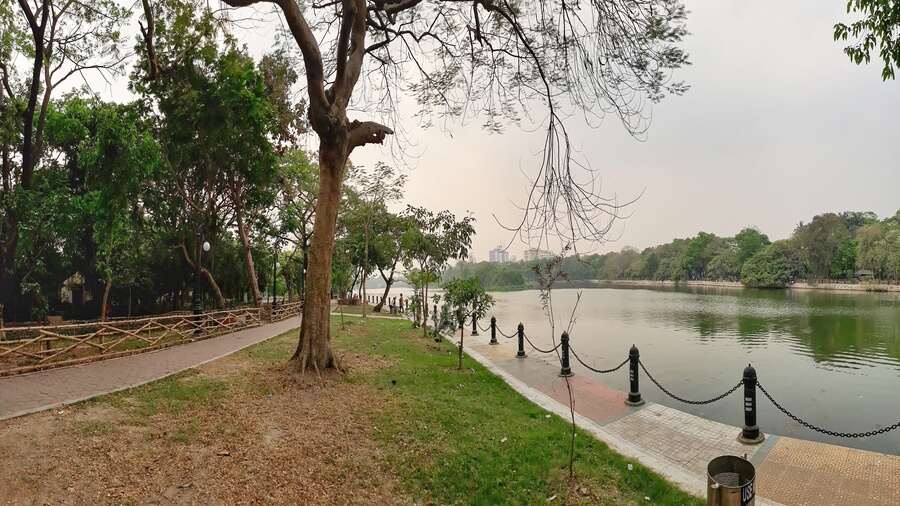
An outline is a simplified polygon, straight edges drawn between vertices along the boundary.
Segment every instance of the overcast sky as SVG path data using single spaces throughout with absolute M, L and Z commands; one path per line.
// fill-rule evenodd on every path
M 573 118 L 567 125 L 581 156 L 603 175 L 605 192 L 627 198 L 645 192 L 614 233 L 617 240 L 602 247 L 603 251 L 630 246 L 641 248 L 704 231 L 730 236 L 746 225 L 756 226 L 774 239 L 787 237 L 797 223 L 825 211 L 870 210 L 884 216 L 900 209 L 900 81 L 881 82 L 879 60 L 865 66 L 852 65 L 832 38 L 834 21 L 847 19 L 844 0 L 746 1 L 738 0 L 684 0 L 689 10 L 687 48 L 693 64 L 678 75 L 692 86 L 685 96 L 669 98 L 652 108 L 653 122 L 645 141 L 634 140 L 612 116 L 596 130 Z M 416 141 L 406 194 L 409 203 L 461 213 L 472 212 L 478 221 L 474 252 L 479 260 L 487 259 L 487 251 L 511 236 L 494 222 L 492 213 L 509 222 L 514 221 L 528 183 L 523 171 L 532 175 L 537 169 L 537 150 L 543 140 L 542 133 L 527 133 L 512 125 L 501 135 L 485 133 L 476 122 L 453 129 L 452 136 L 438 129 L 422 130 L 408 123 L 409 137 Z M 389 152 L 368 146 L 353 153 L 354 164 L 372 164 L 379 160 L 391 161 Z M 271 39 L 271 30 L 239 34 L 254 54 L 261 54 Z M 509 252 L 521 258 L 524 245 L 513 244 Z M 116 85 L 113 95 L 123 95 L 124 84 Z

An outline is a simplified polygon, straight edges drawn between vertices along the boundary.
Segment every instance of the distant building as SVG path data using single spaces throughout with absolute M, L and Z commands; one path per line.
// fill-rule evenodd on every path
M 550 251 L 537 249 L 538 248 L 531 248 L 524 251 L 524 259 L 526 262 L 529 261 L 551 258 L 555 255 Z
M 509 255 L 507 251 L 500 246 L 498 246 L 494 249 L 490 250 L 489 255 L 489 261 L 493 263 L 505 263 L 509 261 Z

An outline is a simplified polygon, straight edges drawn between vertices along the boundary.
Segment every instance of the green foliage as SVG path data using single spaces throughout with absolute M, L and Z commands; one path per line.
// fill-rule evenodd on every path
M 738 250 L 738 262 L 742 264 L 764 247 L 770 243 L 769 238 L 755 228 L 749 227 L 742 230 L 735 236 L 735 240 Z
M 443 283 L 445 304 L 449 306 L 451 313 L 456 315 L 459 324 L 461 325 L 474 315 L 475 319 L 482 319 L 487 315 L 487 311 L 495 304 L 492 296 L 486 293 L 480 281 L 476 277 L 467 279 L 456 279 Z
M 784 287 L 793 282 L 798 272 L 798 263 L 793 254 L 790 244 L 785 241 L 778 241 L 765 247 L 750 258 L 744 265 L 741 272 L 741 281 L 746 286 L 760 288 L 775 288 Z
M 845 47 L 844 51 L 853 63 L 858 65 L 864 62 L 869 63 L 875 50 L 883 61 L 882 78 L 885 81 L 896 78 L 896 69 L 900 64 L 900 32 L 897 27 L 900 26 L 900 3 L 895 0 L 847 0 L 847 13 L 857 13 L 861 18 L 849 24 L 839 23 L 834 24 L 834 40 L 846 41 L 852 37 L 855 42 Z

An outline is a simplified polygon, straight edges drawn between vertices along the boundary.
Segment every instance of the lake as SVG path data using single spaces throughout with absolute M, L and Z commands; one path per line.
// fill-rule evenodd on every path
M 760 382 L 783 406 L 815 425 L 844 432 L 866 431 L 895 423 L 900 417 L 900 294 L 846 293 L 807 291 L 695 288 L 648 289 L 644 288 L 553 289 L 556 337 L 565 328 L 579 293 L 581 297 L 571 335 L 571 344 L 582 359 L 597 368 L 609 368 L 623 361 L 632 343 L 639 347 L 642 361 L 658 381 L 675 394 L 692 399 L 712 398 L 738 383 L 748 362 L 756 368 Z M 512 333 L 520 320 L 536 346 L 551 345 L 550 324 L 536 291 L 494 292 L 497 303 L 492 312 L 503 332 Z M 779 413 L 758 390 L 759 426 L 765 432 L 896 454 L 900 454 L 900 431 L 863 439 L 834 438 L 811 431 Z M 646 399 L 732 425 L 743 425 L 742 397 L 738 392 L 712 405 L 694 406 L 674 401 L 659 390 L 641 373 L 641 392 Z M 591 374 L 612 387 L 627 391 L 627 367 L 611 375 L 597 376 L 572 361 L 576 374 Z M 526 344 L 526 350 L 534 359 L 539 355 Z M 503 340 L 511 348 L 512 340 Z

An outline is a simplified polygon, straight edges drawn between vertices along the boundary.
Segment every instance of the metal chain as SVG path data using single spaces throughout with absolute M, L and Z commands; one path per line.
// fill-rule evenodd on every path
M 476 321 L 477 325 L 477 326 L 481 332 L 486 332 L 490 330 L 490 325 L 489 325 L 486 327 L 482 327 L 480 323 Z
M 516 333 L 512 334 L 513 335 L 508 335 L 503 332 L 498 325 L 496 328 L 497 328 L 497 332 L 499 332 L 503 337 L 508 338 L 512 338 L 516 337 Z
M 869 437 L 889 432 L 900 427 L 900 420 L 892 425 L 886 426 L 878 429 L 865 432 L 849 433 L 834 431 L 822 428 L 809 423 L 790 412 L 775 400 L 758 381 L 757 386 L 774 406 L 787 416 L 795 421 L 811 430 L 836 437 L 849 438 L 858 438 Z
M 561 345 L 561 343 L 559 343 L 554 347 L 548 350 L 544 350 L 534 345 L 527 335 L 523 333 L 523 336 L 532 348 L 538 352 L 547 354 L 555 352 Z
M 674 399 L 687 404 L 696 405 L 701 405 L 710 404 L 728 396 L 738 389 L 743 383 L 743 379 L 739 381 L 736 385 L 727 391 L 720 395 L 710 399 L 701 401 L 691 400 L 680 397 L 674 394 L 665 388 L 658 382 L 655 379 L 649 372 L 644 365 L 643 362 L 639 360 L 639 364 L 641 368 L 651 381 L 663 392 Z
M 617 366 L 613 368 L 604 370 L 602 369 L 597 369 L 590 366 L 580 359 L 574 349 L 570 343 L 569 349 L 572 354 L 577 361 L 583 366 L 593 372 L 600 374 L 604 374 L 611 373 L 617 371 L 623 367 L 630 360 L 627 358 L 621 363 Z

